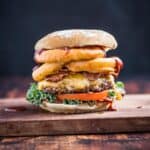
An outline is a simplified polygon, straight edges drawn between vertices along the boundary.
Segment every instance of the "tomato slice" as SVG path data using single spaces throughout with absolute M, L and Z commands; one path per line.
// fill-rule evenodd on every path
M 105 90 L 105 91 L 93 93 L 81 93 L 67 94 L 61 94 L 56 97 L 60 100 L 79 100 L 84 101 L 95 100 L 102 101 L 108 97 L 108 90 Z

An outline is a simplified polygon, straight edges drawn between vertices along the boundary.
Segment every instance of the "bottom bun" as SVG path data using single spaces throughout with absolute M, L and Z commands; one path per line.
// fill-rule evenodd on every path
M 53 113 L 64 113 L 68 114 L 69 113 L 79 113 L 94 112 L 102 111 L 107 110 L 111 107 L 112 103 L 110 102 L 102 102 L 97 105 L 90 106 L 86 104 L 76 105 L 59 104 L 53 103 L 49 103 L 45 101 L 39 106 L 43 109 Z

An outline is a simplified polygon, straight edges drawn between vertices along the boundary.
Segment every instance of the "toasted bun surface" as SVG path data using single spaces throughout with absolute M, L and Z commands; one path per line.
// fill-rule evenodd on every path
M 103 102 L 97 105 L 91 106 L 89 106 L 85 104 L 86 105 L 73 105 L 59 104 L 49 103 L 45 101 L 39 106 L 43 109 L 53 113 L 63 113 L 67 114 L 72 113 L 81 113 L 92 112 L 96 112 L 108 110 L 111 104 L 112 103 L 104 102 Z
M 117 46 L 117 42 L 114 37 L 113 35 L 109 34 L 109 33 L 102 30 L 92 30 L 84 29 L 86 30 L 78 29 L 69 29 L 71 30 L 66 30 L 58 31 L 51 33 L 45 36 L 37 42 L 35 46 L 35 50 L 49 49 L 53 49 L 65 47 L 76 47 L 93 46 L 104 46 L 105 48 L 105 50 L 115 49 Z

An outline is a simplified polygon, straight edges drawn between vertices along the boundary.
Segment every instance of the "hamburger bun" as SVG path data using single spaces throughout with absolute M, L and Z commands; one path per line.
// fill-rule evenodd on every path
M 81 113 L 94 112 L 98 112 L 108 110 L 111 106 L 112 105 L 111 102 L 102 102 L 97 105 L 90 106 L 86 104 L 82 105 L 71 105 L 63 104 L 49 103 L 45 101 L 39 106 L 43 109 L 50 112 L 55 113 L 63 113 L 67 114 L 72 113 Z
M 53 49 L 65 47 L 76 47 L 93 46 L 100 46 L 104 47 L 104 51 L 105 50 L 115 49 L 117 46 L 117 42 L 113 35 L 109 34 L 109 33 L 102 30 L 94 30 L 84 29 L 86 30 L 78 29 L 71 29 L 69 30 L 64 30 L 53 32 L 45 36 L 38 41 L 35 46 L 35 50 L 49 49 Z

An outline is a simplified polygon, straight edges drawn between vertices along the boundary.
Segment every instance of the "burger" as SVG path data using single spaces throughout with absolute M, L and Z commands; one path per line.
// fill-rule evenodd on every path
M 121 81 L 115 82 L 115 80 L 119 74 L 123 66 L 122 60 L 117 57 L 106 57 L 106 52 L 113 49 L 116 49 L 117 45 L 117 42 L 114 37 L 110 34 L 102 30 L 94 30 L 73 29 L 67 30 L 57 31 L 49 34 L 40 39 L 35 45 L 35 50 L 34 59 L 37 65 L 33 68 L 32 77 L 34 81 L 30 86 L 27 92 L 26 96 L 27 100 L 33 104 L 40 106 L 41 108 L 54 113 L 75 113 L 94 112 L 114 109 L 114 104 L 116 100 L 121 100 L 124 94 L 125 94 L 124 85 Z

